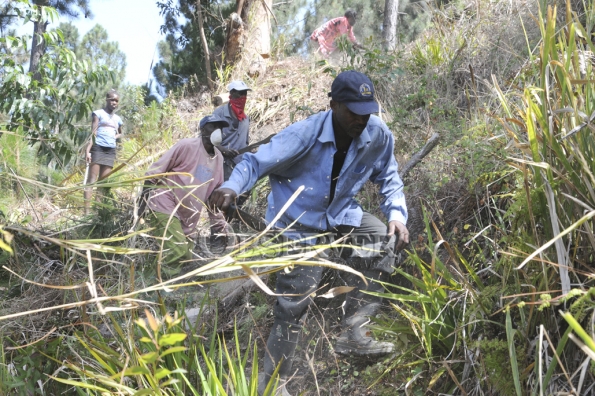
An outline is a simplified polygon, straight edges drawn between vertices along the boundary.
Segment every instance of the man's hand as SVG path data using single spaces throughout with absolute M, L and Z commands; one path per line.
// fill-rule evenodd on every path
M 209 198 L 208 203 L 211 209 L 217 208 L 224 212 L 226 212 L 230 205 L 230 204 L 234 202 L 237 196 L 237 194 L 233 190 L 226 188 L 222 188 L 214 190 Z
M 90 164 L 92 160 L 91 154 L 89 151 L 87 154 L 86 152 L 86 156 L 85 158 L 86 162 Z
M 398 243 L 396 247 L 397 250 L 402 250 L 405 245 L 409 243 L 409 232 L 404 224 L 396 220 L 392 220 L 394 221 L 389 222 L 388 228 L 388 232 L 387 236 L 391 236 L 397 233 L 399 237 Z
M 224 157 L 229 158 L 231 159 L 236 157 L 239 153 L 237 150 L 229 149 L 221 147 L 218 147 L 218 148 Z

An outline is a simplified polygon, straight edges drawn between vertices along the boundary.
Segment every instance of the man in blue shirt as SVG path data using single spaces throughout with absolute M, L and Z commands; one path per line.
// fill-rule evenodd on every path
M 331 88 L 330 111 L 319 113 L 286 128 L 254 154 L 247 154 L 235 168 L 229 180 L 213 193 L 209 199 L 210 205 L 226 210 L 238 195 L 250 189 L 260 177 L 269 176 L 271 191 L 268 197 L 266 220 L 271 222 L 292 195 L 301 185 L 305 188 L 274 225 L 284 228 L 290 225 L 299 233 L 309 235 L 331 232 L 340 236 L 349 234 L 353 249 L 349 249 L 348 264 L 373 280 L 384 280 L 392 271 L 390 260 L 385 260 L 386 253 L 380 250 L 385 238 L 398 234 L 399 240 L 396 248 L 400 249 L 410 241 L 406 226 L 407 212 L 402 182 L 397 172 L 398 166 L 394 157 L 394 138 L 387 126 L 378 117 L 370 115 L 380 110 L 374 98 L 374 87 L 368 77 L 356 71 L 346 71 L 336 76 Z M 312 299 L 307 296 L 315 291 L 324 270 L 319 267 L 296 266 L 291 272 L 278 272 L 276 289 L 278 294 L 292 294 L 298 296 L 279 296 L 274 310 L 275 320 L 267 344 L 264 362 L 265 377 L 258 386 L 261 395 L 276 366 L 281 362 L 279 373 L 281 384 L 278 394 L 288 395 L 284 381 L 291 376 L 292 359 L 302 324 L 302 318 Z M 367 336 L 363 327 L 380 307 L 380 299 L 360 292 L 361 290 L 382 291 L 382 286 L 372 281 L 366 285 L 360 280 L 351 284 L 357 288 L 348 293 L 344 307 L 343 329 L 335 348 L 336 353 L 366 357 L 378 357 L 392 352 L 394 347 L 389 343 L 376 341 Z M 380 207 L 388 221 L 388 227 L 375 216 L 364 212 L 354 197 L 368 179 L 376 183 L 383 198 Z

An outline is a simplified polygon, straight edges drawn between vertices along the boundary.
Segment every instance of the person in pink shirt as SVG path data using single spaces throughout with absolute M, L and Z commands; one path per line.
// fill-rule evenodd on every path
M 153 235 L 158 238 L 158 243 L 162 245 L 162 269 L 169 277 L 178 274 L 184 261 L 192 259 L 190 250 L 191 242 L 197 235 L 197 227 L 203 207 L 212 192 L 224 182 L 223 157 L 221 153 L 215 146 L 221 144 L 221 128 L 229 126 L 227 121 L 215 115 L 208 115 L 200 121 L 200 137 L 181 139 L 148 169 L 145 175 L 156 177 L 146 180 L 142 196 L 149 211 L 145 216 L 150 226 L 154 228 Z M 226 224 L 223 214 L 209 211 L 211 226 L 211 245 L 225 238 L 225 228 Z
M 324 24 L 315 30 L 310 37 L 312 41 L 318 42 L 319 50 L 322 55 L 326 57 L 336 49 L 335 40 L 340 36 L 347 33 L 350 41 L 357 47 L 361 47 L 353 33 L 353 27 L 356 22 L 356 12 L 352 10 L 347 10 L 343 17 L 334 18 Z

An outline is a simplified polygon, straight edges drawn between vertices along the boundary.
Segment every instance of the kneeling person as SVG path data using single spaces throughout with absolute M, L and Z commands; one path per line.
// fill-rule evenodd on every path
M 145 175 L 150 176 L 171 173 L 148 180 L 145 184 L 153 184 L 152 188 L 145 187 L 144 196 L 148 194 L 147 205 L 151 212 L 147 217 L 150 225 L 155 228 L 154 235 L 163 239 L 163 260 L 164 272 L 171 276 L 179 273 L 181 261 L 192 259 L 188 237 L 192 240 L 196 237 L 197 227 L 202 209 L 211 193 L 223 183 L 223 156 L 215 146 L 221 142 L 221 128 L 229 126 L 226 120 L 210 114 L 200 121 L 200 136 L 196 138 L 188 138 L 180 140 L 149 168 Z M 212 236 L 223 233 L 225 228 L 225 220 L 222 214 L 209 211 Z

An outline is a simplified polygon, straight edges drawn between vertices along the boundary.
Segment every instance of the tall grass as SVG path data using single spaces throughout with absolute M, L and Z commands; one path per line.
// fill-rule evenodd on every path
M 524 259 L 514 265 L 519 281 L 530 287 L 533 292 L 511 296 L 512 308 L 506 312 L 506 327 L 513 373 L 520 371 L 537 381 L 538 386 L 530 388 L 533 394 L 548 394 L 560 389 L 571 389 L 579 394 L 586 389 L 584 385 L 585 371 L 579 376 L 571 375 L 584 370 L 580 350 L 567 343 L 568 337 L 575 340 L 571 328 L 589 345 L 589 340 L 579 330 L 581 321 L 594 330 L 586 314 L 589 309 L 595 244 L 592 219 L 595 214 L 595 142 L 591 123 L 595 117 L 595 93 L 593 59 L 595 48 L 590 38 L 592 34 L 593 4 L 586 4 L 586 18 L 575 14 L 567 1 L 565 9 L 541 5 L 540 16 L 537 20 L 542 36 L 541 42 L 522 72 L 523 90 L 504 92 L 494 78 L 494 89 L 500 99 L 502 111 L 499 119 L 511 141 L 509 165 L 518 170 L 518 199 L 527 204 L 510 217 L 527 218 L 528 222 L 517 222 L 516 235 L 529 235 L 530 239 L 515 239 L 518 250 L 505 252 Z M 514 348 L 532 341 L 539 343 L 534 358 L 517 367 Z M 549 307 L 563 304 L 572 312 L 560 315 L 570 324 L 569 331 L 558 313 Z M 528 388 L 520 385 L 521 378 L 514 376 L 515 393 L 520 394 Z M 511 319 L 512 309 L 521 320 Z M 554 352 L 552 342 L 558 343 L 558 350 Z M 515 340 L 515 333 L 521 336 L 521 340 Z M 583 20 L 592 21 L 585 27 Z M 533 309 L 537 304 L 538 312 Z
M 595 390 L 588 360 L 593 352 L 593 269 L 595 241 L 593 218 L 595 214 L 595 145 L 592 123 L 595 119 L 594 46 L 590 38 L 593 32 L 594 4 L 586 4 L 586 15 L 575 15 L 568 1 L 560 19 L 556 7 L 542 7 L 535 20 L 541 33 L 541 40 L 513 81 L 507 81 L 508 89 L 493 75 L 491 86 L 500 108 L 490 113 L 508 138 L 505 175 L 510 191 L 501 197 L 489 196 L 489 223 L 463 247 L 470 248 L 481 236 L 486 243 L 471 260 L 448 244 L 438 228 L 426 220 L 427 245 L 422 249 L 418 243 L 408 260 L 410 266 L 397 269 L 397 275 L 410 285 L 389 285 L 383 296 L 390 300 L 397 319 L 378 319 L 379 331 L 390 336 L 406 336 L 409 341 L 387 367 L 385 375 L 405 370 L 411 373 L 400 388 L 407 392 L 424 389 L 451 394 L 488 394 L 554 394 L 565 391 L 591 395 Z M 506 205 L 495 205 L 498 199 Z

